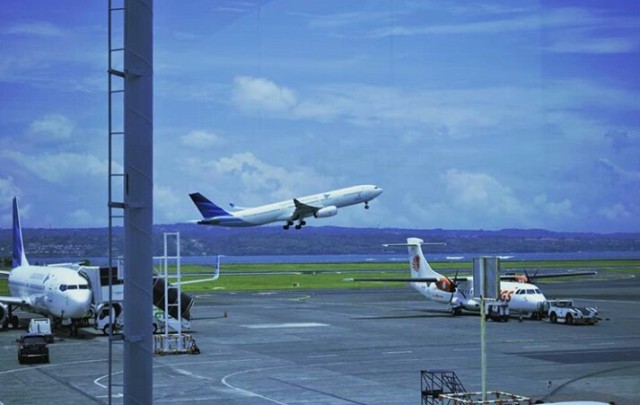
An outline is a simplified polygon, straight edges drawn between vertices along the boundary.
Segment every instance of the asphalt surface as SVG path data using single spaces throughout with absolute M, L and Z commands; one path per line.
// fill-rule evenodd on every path
M 476 315 L 450 316 L 446 308 L 427 301 L 411 288 L 407 287 L 371 290 L 305 291 L 261 293 L 237 293 L 219 292 L 196 295 L 191 332 L 202 354 L 153 356 L 154 403 L 277 404 L 421 404 L 421 370 L 449 370 L 455 372 L 468 391 L 479 391 L 481 387 L 480 318 Z M 575 298 L 578 303 L 597 306 L 603 319 L 596 326 L 571 326 L 513 318 L 507 323 L 487 322 L 487 389 L 512 393 L 547 402 L 576 399 L 607 401 L 628 405 L 640 404 L 640 279 L 602 279 L 596 280 L 539 284 L 547 297 Z M 18 365 L 15 340 L 22 330 L 0 331 L 0 405 L 47 403 L 71 404 L 108 403 L 108 341 L 104 336 L 87 333 L 83 339 L 59 337 L 50 346 L 51 360 L 49 364 Z M 113 348 L 111 403 L 122 404 L 122 345 L 115 343 Z

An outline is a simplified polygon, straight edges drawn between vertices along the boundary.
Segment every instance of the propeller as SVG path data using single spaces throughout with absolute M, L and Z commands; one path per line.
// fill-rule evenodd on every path
M 450 292 L 451 294 L 450 301 L 449 299 L 449 303 L 450 305 L 453 299 L 455 291 L 459 291 L 466 300 L 466 296 L 463 291 L 458 289 L 458 270 L 457 269 L 453 280 L 445 276 L 447 281 L 447 286 L 446 291 Z
M 529 275 L 526 269 L 524 270 L 525 276 L 525 282 L 533 284 L 536 277 L 540 269 L 538 269 L 534 272 L 533 276 L 529 276 Z

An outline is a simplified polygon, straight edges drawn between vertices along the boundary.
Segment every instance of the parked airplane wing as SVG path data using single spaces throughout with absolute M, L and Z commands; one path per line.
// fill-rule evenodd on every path
M 437 282 L 440 280 L 436 278 L 354 278 L 353 281 L 364 282 Z
M 0 296 L 0 302 L 5 304 L 18 305 L 26 305 L 31 306 L 31 303 L 28 297 L 20 297 L 4 296 Z
M 516 281 L 518 282 L 533 283 L 535 279 L 548 278 L 554 278 L 569 277 L 578 276 L 597 275 L 597 271 L 582 271 L 559 273 L 554 273 L 538 274 L 538 271 L 534 272 L 534 275 L 529 275 L 525 270 L 524 274 L 518 274 L 510 272 L 502 275 L 499 277 L 503 280 Z

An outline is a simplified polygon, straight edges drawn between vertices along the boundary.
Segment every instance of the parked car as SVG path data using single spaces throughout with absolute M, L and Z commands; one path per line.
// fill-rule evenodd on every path
M 21 335 L 16 341 L 18 342 L 18 360 L 21 365 L 28 360 L 36 360 L 47 363 L 49 362 L 49 350 L 46 337 L 42 334 L 30 333 Z

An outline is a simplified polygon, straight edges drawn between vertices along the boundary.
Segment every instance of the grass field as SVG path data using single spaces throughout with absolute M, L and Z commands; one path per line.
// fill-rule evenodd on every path
M 181 288 L 184 292 L 225 291 L 295 290 L 320 289 L 359 289 L 385 286 L 398 288 L 405 287 L 405 283 L 355 282 L 347 280 L 355 278 L 372 278 L 407 277 L 409 264 L 402 262 L 397 263 L 331 263 L 227 265 L 222 265 L 220 278 L 215 281 L 186 285 Z M 617 274 L 640 274 L 640 260 L 595 260 L 573 261 L 505 261 L 501 262 L 502 272 L 510 271 L 534 273 L 538 269 L 558 269 L 559 271 L 572 269 L 613 271 Z M 471 274 L 472 262 L 461 261 L 459 262 L 436 262 L 430 263 L 434 269 L 450 277 L 458 270 L 460 276 Z M 183 281 L 211 277 L 211 267 L 186 265 L 181 267 L 183 275 L 188 273 L 193 275 L 183 277 Z M 9 295 L 6 278 L 1 278 L 0 283 L 0 295 Z M 274 272 L 291 272 L 288 274 L 269 274 Z M 255 274 L 237 274 L 248 272 Z

